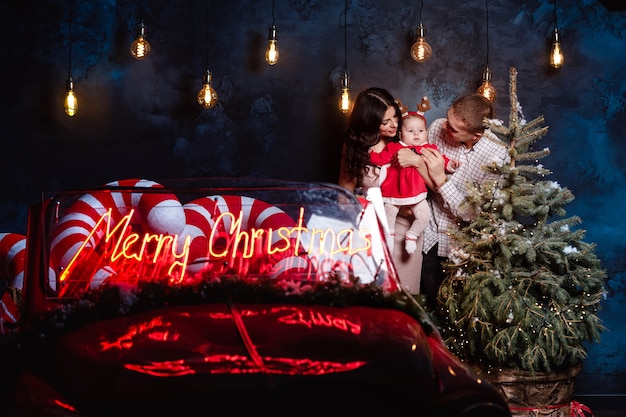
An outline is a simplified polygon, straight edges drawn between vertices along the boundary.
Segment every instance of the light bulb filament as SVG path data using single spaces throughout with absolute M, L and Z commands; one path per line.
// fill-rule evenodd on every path
M 151 49 L 150 45 L 145 39 L 140 37 L 135 40 L 131 49 L 131 53 L 135 58 L 140 60 L 143 59 L 150 53 Z
M 268 42 L 268 46 L 266 50 L 265 57 L 266 62 L 270 65 L 274 65 L 278 62 L 279 58 L 279 52 L 277 46 L 277 35 L 276 37 L 277 30 L 275 25 L 272 25 L 269 30 Z
M 278 62 L 279 54 L 276 43 L 276 40 L 270 40 L 268 46 L 266 53 L 266 62 L 270 65 L 274 65 Z
M 559 68 L 563 66 L 564 60 L 564 56 L 563 54 L 559 37 L 559 33 L 557 28 L 555 28 L 553 34 L 553 41 L 550 54 L 550 65 L 555 68 Z
M 200 105 L 205 108 L 214 108 L 218 101 L 218 97 L 217 93 L 213 88 L 211 83 L 212 75 L 208 69 L 203 77 L 203 85 L 199 92 L 198 91 L 197 100 Z
M 349 89 L 343 86 L 342 90 L 340 106 L 340 110 L 344 113 L 345 113 L 349 112 L 351 107 L 350 102 Z
M 483 96 L 489 100 L 493 103 L 497 96 L 496 90 L 491 83 L 492 78 L 490 68 L 486 67 L 483 73 L 482 82 L 481 86 L 478 88 L 477 93 Z
M 425 39 L 425 31 L 424 26 L 420 23 L 418 30 L 418 38 L 411 48 L 411 55 L 414 60 L 418 62 L 425 62 L 431 57 L 432 53 L 432 48 Z
M 78 105 L 78 101 L 73 88 L 73 81 L 70 77 L 67 82 L 67 93 L 65 99 L 64 105 L 64 109 L 65 113 L 69 116 L 74 116 L 77 112 Z
M 135 40 L 131 45 L 130 51 L 132 56 L 137 59 L 141 60 L 148 56 L 151 51 L 151 47 L 150 43 L 146 40 L 145 35 L 145 26 L 142 22 L 139 26 L 138 32 L 138 36 Z
M 342 77 L 342 81 L 341 94 L 339 102 L 339 108 L 343 113 L 347 113 L 351 110 L 350 89 L 350 82 L 349 77 L 346 70 Z

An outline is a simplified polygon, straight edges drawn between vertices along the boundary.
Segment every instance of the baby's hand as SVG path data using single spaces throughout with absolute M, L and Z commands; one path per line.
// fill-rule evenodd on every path
M 461 163 L 459 160 L 450 160 L 450 168 L 454 170 L 458 169 L 460 167 Z
M 410 167 L 415 167 L 419 168 L 423 163 L 421 155 L 416 153 L 413 149 L 409 148 L 400 148 L 394 155 L 392 159 L 392 163 L 399 166 L 403 168 Z

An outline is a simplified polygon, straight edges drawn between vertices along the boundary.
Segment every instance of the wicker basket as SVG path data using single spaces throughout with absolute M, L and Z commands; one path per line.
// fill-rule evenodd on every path
M 573 414 L 570 409 L 574 386 L 574 379 L 581 372 L 582 366 L 577 366 L 565 372 L 557 373 L 536 373 L 532 375 L 528 372 L 515 370 L 501 370 L 487 372 L 479 368 L 474 368 L 479 377 L 487 380 L 499 390 L 508 403 L 513 417 L 569 417 Z

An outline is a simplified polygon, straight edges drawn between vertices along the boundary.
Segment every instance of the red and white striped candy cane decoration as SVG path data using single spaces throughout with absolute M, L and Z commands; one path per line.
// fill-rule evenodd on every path
M 283 238 L 279 236 L 278 229 L 282 227 L 295 227 L 298 223 L 281 209 L 264 201 L 246 196 L 230 195 L 217 195 L 208 197 L 215 201 L 216 207 L 213 218 L 214 226 L 219 214 L 230 212 L 236 220 L 241 215 L 241 231 L 260 230 L 266 230 L 273 229 L 270 238 L 270 244 L 279 247 L 286 243 Z M 284 277 L 291 272 L 301 272 L 307 268 L 304 264 L 308 264 L 308 259 L 297 256 L 297 248 L 290 247 L 289 250 L 265 257 L 265 261 L 272 264 L 259 266 L 267 269 L 274 278 Z M 232 220 L 231 216 L 222 216 L 217 226 L 219 231 L 231 232 Z M 211 236 L 212 231 L 208 230 L 204 232 L 207 237 Z M 295 244 L 295 239 L 290 239 L 290 244 Z M 260 253 L 265 253 L 265 248 L 261 248 Z M 242 256 L 236 258 L 243 263 Z M 278 270 L 275 266 L 280 263 Z
M 22 290 L 23 286 L 26 252 L 26 243 L 27 239 L 25 235 L 14 233 L 0 233 L 0 277 L 7 279 L 8 287 Z M 56 278 L 54 269 L 49 267 L 48 272 L 49 282 L 52 289 L 56 289 Z
M 121 192 L 97 191 L 82 196 L 71 205 L 67 211 L 61 216 L 56 224 L 51 237 L 50 259 L 51 263 L 59 273 L 67 266 L 95 228 L 98 221 L 111 209 L 111 222 L 114 226 L 122 217 L 129 213 L 129 209 L 132 205 L 130 200 L 130 193 L 127 197 Z M 99 241 L 103 238 L 105 231 L 104 227 L 99 227 L 86 244 L 86 249 L 94 249 Z M 116 183 L 110 183 L 106 185 L 119 185 Z
M 131 209 L 135 210 L 131 223 L 140 226 L 145 233 L 166 234 L 174 235 L 182 232 L 185 225 L 185 216 L 182 205 L 172 193 L 156 193 L 126 192 L 110 190 L 103 190 L 83 195 L 71 205 L 65 214 L 60 218 L 53 231 L 50 252 L 50 261 L 59 275 L 76 255 L 83 244 L 86 244 L 82 251 L 85 256 L 80 261 L 79 267 L 86 272 L 89 277 L 91 286 L 97 285 L 117 272 L 110 265 L 91 271 L 89 263 L 96 263 L 100 260 L 94 250 L 105 235 L 106 222 L 102 222 L 96 229 L 97 222 L 111 209 L 110 223 L 114 227 Z M 107 183 L 106 186 L 157 188 L 163 188 L 161 184 L 146 179 L 128 179 Z
M 245 196 L 225 195 L 217 195 L 209 198 L 214 199 L 219 213 L 230 212 L 237 218 L 242 213 L 242 230 L 247 231 L 253 229 L 273 229 L 270 243 L 275 244 L 281 240 L 277 232 L 280 227 L 293 227 L 297 224 L 289 215 L 279 208 L 261 200 Z M 223 224 L 226 230 L 230 230 L 231 224 L 231 217 L 222 217 Z
M 206 267 L 208 263 L 208 238 L 215 225 L 215 219 L 219 213 L 216 205 L 216 201 L 209 197 L 202 197 L 191 201 L 183 205 L 186 218 L 186 224 L 178 240 L 178 251 L 180 252 L 186 238 L 190 237 L 188 272 L 195 273 Z
M 20 316 L 19 310 L 12 296 L 12 294 L 7 287 L 0 295 L 0 334 L 8 333 L 13 330 L 19 320 Z
M 169 193 L 163 193 L 155 192 L 153 193 L 133 193 L 132 198 L 131 207 L 137 210 L 137 216 L 143 228 L 144 232 L 156 234 L 178 235 L 182 232 L 186 222 L 186 217 L 182 205 L 175 194 Z M 147 180 L 140 180 L 133 186 L 137 187 L 156 188 L 163 188 L 162 184 Z
M 23 289 L 23 284 L 26 249 L 26 236 L 18 233 L 0 233 L 0 276 L 6 279 L 9 287 Z
M 124 215 L 128 213 L 128 207 L 136 210 L 134 217 L 138 223 L 140 223 L 144 232 L 158 234 L 166 234 L 171 235 L 180 234 L 185 224 L 185 215 L 181 204 L 177 197 L 171 193 L 151 193 L 135 192 L 131 193 L 111 192 L 112 197 L 116 202 L 121 214 Z M 163 185 L 153 181 L 144 179 L 128 179 L 110 182 L 105 185 L 109 186 L 155 188 L 163 188 Z
M 0 286 L 0 333 L 7 333 L 12 330 L 19 320 L 20 315 L 19 310 L 12 295 L 11 288 L 15 288 L 22 289 L 24 273 L 26 249 L 26 236 L 16 233 L 0 233 L 0 279 L 7 281 Z

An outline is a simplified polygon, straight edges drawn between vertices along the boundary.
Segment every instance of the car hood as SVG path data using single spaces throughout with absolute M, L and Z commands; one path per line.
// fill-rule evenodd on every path
M 58 387 L 76 404 L 88 409 L 123 404 L 167 403 L 167 398 L 193 397 L 201 393 L 204 400 L 246 390 L 265 393 L 293 391 L 294 385 L 303 390 L 326 385 L 328 392 L 353 392 L 356 388 L 363 393 L 368 385 L 388 386 L 391 391 L 410 393 L 432 399 L 438 395 L 438 385 L 434 373 L 428 339 L 417 321 L 401 311 L 363 307 L 339 307 L 295 304 L 291 305 L 217 303 L 205 305 L 172 307 L 124 317 L 94 322 L 57 338 L 49 348 L 53 354 L 48 365 Z

